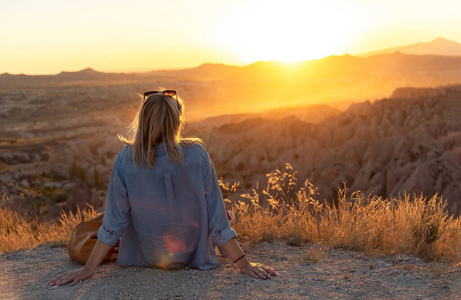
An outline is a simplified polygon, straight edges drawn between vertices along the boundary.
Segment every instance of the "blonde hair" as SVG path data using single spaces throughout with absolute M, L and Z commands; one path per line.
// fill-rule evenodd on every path
M 162 93 L 157 93 L 148 97 L 143 103 L 129 127 L 128 138 L 118 135 L 119 139 L 124 143 L 132 146 L 132 160 L 136 165 L 140 165 L 144 167 L 146 162 L 149 167 L 153 166 L 155 155 L 154 147 L 164 142 L 169 156 L 172 161 L 177 164 L 181 163 L 183 156 L 182 147 L 202 142 L 197 138 L 182 138 L 180 132 L 184 124 L 183 114 L 184 110 L 184 105 L 181 99 L 177 95 L 173 97 L 165 95 Z

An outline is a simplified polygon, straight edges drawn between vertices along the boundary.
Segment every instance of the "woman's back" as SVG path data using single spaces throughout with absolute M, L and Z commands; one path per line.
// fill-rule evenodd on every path
M 200 269 L 214 269 L 218 264 L 213 243 L 221 246 L 236 234 L 229 226 L 226 213 L 213 166 L 204 148 L 198 144 L 182 147 L 183 157 L 181 164 L 174 163 L 169 157 L 164 144 L 155 146 L 155 159 L 152 168 L 139 166 L 132 162 L 131 146 L 126 146 L 118 155 L 113 171 L 108 193 L 104 223 L 98 234 L 98 238 L 107 244 L 114 244 L 120 235 L 122 235 L 117 263 L 124 265 L 133 265 L 142 266 L 151 265 L 169 268 L 180 268 L 188 265 Z

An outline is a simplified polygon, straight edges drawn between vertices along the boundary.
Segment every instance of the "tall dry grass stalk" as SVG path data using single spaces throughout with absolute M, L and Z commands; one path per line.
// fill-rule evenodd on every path
M 97 214 L 91 206 L 82 210 L 79 209 L 75 214 L 62 212 L 58 223 L 40 222 L 35 218 L 27 219 L 12 211 L 7 207 L 0 207 L 0 253 L 9 252 L 21 249 L 31 249 L 39 245 L 50 242 L 57 243 L 66 243 L 76 225 L 83 221 L 93 218 Z
M 363 252 L 390 255 L 400 253 L 412 255 L 429 261 L 446 261 L 455 264 L 461 262 L 461 219 L 449 217 L 445 209 L 446 203 L 438 196 L 427 199 L 421 195 L 406 195 L 396 198 L 384 199 L 356 192 L 348 196 L 346 188 L 340 189 L 337 203 L 330 204 L 322 203 L 316 199 L 316 189 L 307 181 L 302 185 L 298 184 L 295 172 L 288 163 L 283 173 L 278 170 L 268 175 L 268 186 L 261 192 L 241 195 L 250 201 L 233 203 L 233 207 L 237 221 L 233 226 L 240 235 L 252 242 L 262 241 L 283 240 L 291 244 L 312 243 L 320 243 L 330 247 L 338 247 Z

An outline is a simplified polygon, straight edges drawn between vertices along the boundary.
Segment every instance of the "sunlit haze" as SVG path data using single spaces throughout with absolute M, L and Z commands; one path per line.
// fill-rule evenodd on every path
M 0 0 L 0 73 L 53 74 L 63 70 L 74 71 L 89 67 L 102 71 L 142 71 L 194 67 L 206 62 L 242 65 L 261 60 L 280 60 L 289 62 L 314 59 L 330 55 L 357 54 L 379 49 L 432 40 L 441 37 L 460 42 L 461 38 L 460 2 L 456 0 L 441 0 L 436 2 L 391 0 L 387 1 L 365 0 L 286 1 L 244 0 L 223 1 L 201 0 L 194 1 L 176 0 L 159 2 L 143 0 L 127 1 L 114 0 L 92 1 L 20 0 L 14 1 Z

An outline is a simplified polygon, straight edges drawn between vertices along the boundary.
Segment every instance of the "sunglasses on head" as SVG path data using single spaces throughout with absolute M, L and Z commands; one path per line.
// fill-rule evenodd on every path
M 150 96 L 159 93 L 163 93 L 164 96 L 172 96 L 170 97 L 176 96 L 177 99 L 177 92 L 174 90 L 164 90 L 162 91 L 149 91 L 144 93 L 144 101 Z
M 174 90 L 165 90 L 161 91 L 149 91 L 144 93 L 144 97 L 143 101 L 144 101 L 150 96 L 156 94 L 161 93 L 165 96 L 169 96 L 171 97 L 176 96 L 177 103 L 179 111 L 181 112 L 181 108 L 180 104 L 178 100 L 178 95 L 176 91 Z

